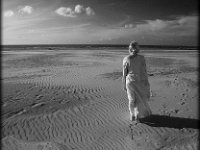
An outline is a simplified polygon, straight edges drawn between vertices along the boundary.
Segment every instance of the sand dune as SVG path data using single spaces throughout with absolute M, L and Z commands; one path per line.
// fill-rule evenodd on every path
M 142 119 L 140 124 L 134 125 L 129 121 L 128 101 L 126 94 L 122 89 L 121 80 L 121 64 L 126 52 L 93 50 L 60 51 L 43 51 L 39 53 L 34 52 L 30 53 L 21 53 L 17 55 L 14 53 L 3 53 L 2 88 L 2 143 L 3 149 L 36 150 L 70 150 L 74 149 L 81 150 L 130 150 L 135 149 L 140 150 L 171 149 L 176 149 L 197 150 L 199 142 L 198 125 L 197 127 L 198 119 L 197 65 L 197 59 L 195 55 L 187 56 L 187 54 L 183 54 L 175 56 L 168 53 L 155 55 L 144 53 L 147 59 L 149 78 L 151 86 L 151 98 L 149 103 L 154 115 L 148 118 Z

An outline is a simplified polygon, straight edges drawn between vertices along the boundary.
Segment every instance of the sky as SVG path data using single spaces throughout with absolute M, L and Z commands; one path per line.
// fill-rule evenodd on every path
M 198 0 L 2 0 L 2 44 L 10 45 L 11 44 L 127 44 L 134 40 L 143 45 L 179 45 L 194 46 L 198 45 Z

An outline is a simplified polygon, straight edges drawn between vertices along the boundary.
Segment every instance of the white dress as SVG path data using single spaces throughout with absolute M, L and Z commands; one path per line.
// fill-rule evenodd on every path
M 147 102 L 149 100 L 150 96 L 150 88 L 148 80 L 148 77 L 146 69 L 146 65 L 145 61 L 144 56 L 140 55 L 135 55 L 137 56 L 131 55 L 127 56 L 126 56 L 123 61 L 123 69 L 127 69 L 126 82 L 127 95 L 129 100 L 129 109 L 132 117 L 133 116 L 138 118 L 142 118 L 151 115 L 151 110 Z

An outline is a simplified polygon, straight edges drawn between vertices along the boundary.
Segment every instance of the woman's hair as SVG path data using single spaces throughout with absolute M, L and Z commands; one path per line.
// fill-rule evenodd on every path
M 129 45 L 129 52 L 132 53 L 137 54 L 139 51 L 139 46 L 137 42 L 135 41 L 131 41 Z

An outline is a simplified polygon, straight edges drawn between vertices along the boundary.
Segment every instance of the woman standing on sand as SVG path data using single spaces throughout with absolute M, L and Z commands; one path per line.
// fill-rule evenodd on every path
M 148 79 L 148 77 L 146 69 L 146 65 L 144 56 L 138 54 L 139 50 L 139 46 L 137 42 L 133 41 L 132 41 L 129 46 L 129 55 L 124 58 L 123 61 L 123 74 L 122 81 L 124 89 L 127 93 L 129 104 L 130 117 L 131 121 L 139 122 L 139 118 L 146 117 L 152 114 L 149 106 L 147 102 L 150 97 L 150 87 Z

